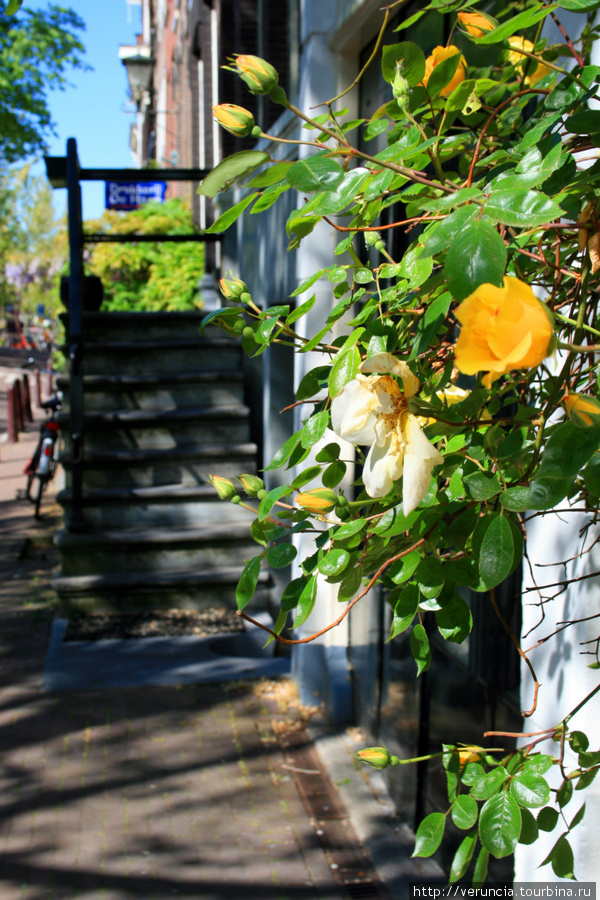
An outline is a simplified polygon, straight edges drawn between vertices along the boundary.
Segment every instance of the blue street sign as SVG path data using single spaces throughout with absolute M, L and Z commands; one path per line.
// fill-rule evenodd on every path
M 105 182 L 105 208 L 116 210 L 130 210 L 137 209 L 149 201 L 164 202 L 166 193 L 166 182 Z

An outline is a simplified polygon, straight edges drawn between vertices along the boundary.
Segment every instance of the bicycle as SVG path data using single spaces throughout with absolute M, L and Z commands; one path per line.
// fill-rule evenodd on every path
M 56 416 L 62 405 L 61 396 L 57 394 L 48 400 L 43 402 L 41 406 L 49 417 L 40 425 L 40 436 L 35 450 L 23 473 L 27 476 L 27 484 L 24 494 L 24 498 L 33 503 L 35 508 L 34 515 L 36 519 L 40 519 L 40 510 L 42 495 L 55 474 L 57 463 L 57 449 L 60 427 L 56 420 Z M 38 481 L 37 489 L 32 496 L 32 490 L 36 477 Z

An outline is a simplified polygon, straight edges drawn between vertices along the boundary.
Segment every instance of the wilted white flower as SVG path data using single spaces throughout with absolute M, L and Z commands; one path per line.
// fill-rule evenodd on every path
M 406 364 L 386 352 L 380 352 L 361 364 L 361 374 L 347 384 L 338 396 L 333 399 L 331 413 L 333 430 L 341 437 L 355 444 L 370 446 L 363 473 L 363 479 L 367 493 L 374 499 L 385 497 L 399 477 L 403 478 L 403 509 L 405 516 L 415 509 L 428 491 L 433 468 L 444 460 L 425 435 L 416 416 L 408 411 L 408 399 L 419 390 L 419 381 Z M 402 391 L 392 375 L 399 377 L 403 385 Z

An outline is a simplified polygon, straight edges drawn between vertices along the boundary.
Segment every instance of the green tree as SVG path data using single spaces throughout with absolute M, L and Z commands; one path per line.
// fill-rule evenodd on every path
M 192 309 L 201 305 L 198 298 L 198 283 L 204 272 L 204 246 L 200 243 L 159 243 L 128 242 L 124 243 L 102 243 L 94 246 L 88 260 L 90 273 L 100 277 L 104 285 L 105 299 L 103 309 L 147 311 L 167 310 L 172 311 Z M 173 199 L 163 204 L 149 203 L 137 210 L 126 213 L 106 211 L 100 219 L 85 224 L 89 233 L 190 234 L 195 230 L 190 210 L 181 200 Z
M 57 89 L 64 89 L 67 83 L 66 72 L 69 68 L 86 68 L 82 58 L 84 48 L 76 33 L 85 29 L 84 21 L 72 10 L 52 4 L 45 10 L 32 10 L 22 9 L 14 16 L 7 11 L 14 7 L 0 0 L 0 70 L 2 74 L 2 90 L 0 94 L 0 162 L 10 164 L 44 150 L 45 137 L 54 129 L 48 105 L 48 92 Z
M 59 278 L 66 265 L 68 256 L 66 221 L 65 216 L 57 217 L 53 204 L 53 194 L 45 175 L 33 175 L 29 164 L 17 171 L 10 173 L 4 180 L 4 193 L 0 195 L 0 203 L 4 200 L 4 206 L 0 210 L 8 227 L 0 243 L 0 253 L 4 261 L 2 276 L 4 287 L 3 293 L 5 300 L 19 302 L 22 312 L 34 313 L 38 305 L 43 303 L 48 313 L 53 314 L 59 306 Z

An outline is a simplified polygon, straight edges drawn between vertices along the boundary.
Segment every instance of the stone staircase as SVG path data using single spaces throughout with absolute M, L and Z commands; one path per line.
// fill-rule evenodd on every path
M 210 338 L 200 335 L 201 313 L 84 313 L 84 376 L 85 442 L 83 480 L 83 512 L 86 528 L 83 533 L 70 532 L 72 452 L 67 440 L 60 460 L 66 472 L 66 487 L 57 497 L 65 511 L 65 527 L 55 538 L 61 554 L 61 572 L 54 581 L 64 614 L 76 612 L 133 612 L 169 608 L 200 608 L 217 605 L 235 608 L 235 586 L 246 559 L 255 554 L 256 546 L 250 535 L 251 516 L 241 508 L 220 500 L 208 480 L 209 473 L 228 477 L 257 471 L 257 447 L 250 439 L 250 419 L 244 396 L 241 347 L 215 330 Z M 64 434 L 68 435 L 68 378 L 58 380 L 66 399 L 62 415 Z M 258 599 L 268 606 L 269 584 L 266 574 L 259 583 Z

